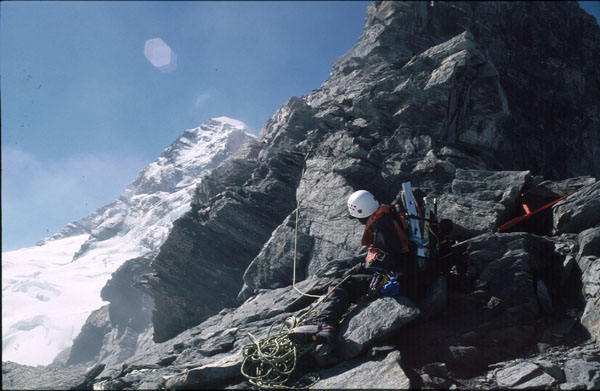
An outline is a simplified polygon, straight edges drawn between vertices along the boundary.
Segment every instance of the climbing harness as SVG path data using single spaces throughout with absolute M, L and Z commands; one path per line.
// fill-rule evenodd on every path
M 367 249 L 367 252 L 365 257 L 365 261 L 368 266 L 367 267 L 371 266 L 374 262 L 383 263 L 386 259 L 390 257 L 390 254 L 389 254 L 382 250 L 378 248 L 373 246 L 371 243 Z

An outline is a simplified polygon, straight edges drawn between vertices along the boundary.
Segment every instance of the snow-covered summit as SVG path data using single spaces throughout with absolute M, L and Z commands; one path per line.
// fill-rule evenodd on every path
M 249 128 L 242 122 L 226 117 L 219 117 L 208 120 L 197 128 L 184 131 L 180 137 L 164 150 L 160 157 L 144 168 L 138 176 L 127 188 L 125 194 L 149 194 L 159 192 L 171 192 L 197 182 L 198 177 L 217 166 L 220 162 L 237 150 L 252 136 Z
M 205 125 L 209 124 L 210 123 L 222 124 L 225 126 L 229 126 L 237 128 L 244 128 L 248 130 L 249 132 L 249 130 L 245 124 L 241 121 L 224 116 L 219 117 L 213 118 L 206 122 Z
M 223 116 L 208 120 L 198 127 L 186 130 L 170 145 L 166 148 L 156 160 L 143 168 L 136 178 L 126 188 L 123 194 L 111 203 L 100 208 L 89 216 L 76 222 L 71 223 L 50 237 L 39 241 L 37 245 L 43 245 L 49 241 L 82 234 L 91 234 L 90 241 L 100 241 L 129 232 L 137 223 L 155 224 L 166 217 L 166 222 L 170 222 L 181 215 L 189 205 L 193 191 L 200 178 L 217 166 L 223 160 L 235 152 L 246 142 L 255 137 L 243 122 Z M 147 244 L 150 251 L 162 244 L 156 240 L 151 240 Z M 148 226 L 142 230 L 147 233 Z M 81 250 L 86 250 L 85 243 Z
M 69 224 L 51 237 L 41 240 L 35 247 L 2 253 L 2 287 L 3 359 L 30 365 L 49 364 L 57 353 L 70 346 L 90 312 L 102 306 L 100 291 L 110 276 L 124 261 L 156 251 L 165 240 L 174 220 L 189 210 L 195 187 L 204 176 L 248 141 L 255 137 L 244 123 L 227 117 L 211 118 L 197 128 L 186 130 L 153 162 L 147 165 L 115 201 L 98 209 L 88 217 Z

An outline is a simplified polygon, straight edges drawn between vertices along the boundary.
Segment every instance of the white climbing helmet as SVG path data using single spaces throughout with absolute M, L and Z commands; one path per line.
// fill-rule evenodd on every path
M 375 199 L 373 195 L 369 192 L 364 190 L 360 190 L 353 193 L 348 199 L 347 204 L 350 215 L 357 218 L 364 218 L 369 216 L 375 212 L 379 207 L 379 203 Z

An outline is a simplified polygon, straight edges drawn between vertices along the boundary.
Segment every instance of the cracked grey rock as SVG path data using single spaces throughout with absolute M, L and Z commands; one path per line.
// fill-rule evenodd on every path
M 400 366 L 400 354 L 397 350 L 385 355 L 366 362 L 354 361 L 344 363 L 319 373 L 321 380 L 312 387 L 314 389 L 345 389 L 349 388 L 364 389 L 406 389 L 410 388 L 410 381 Z
M 564 365 L 564 370 L 567 383 L 584 384 L 588 390 L 591 390 L 600 388 L 600 362 L 597 356 L 596 361 L 588 361 L 581 359 L 575 359 L 567 360 Z
M 585 186 L 575 193 L 567 197 L 553 206 L 553 224 L 555 233 L 577 233 L 596 226 L 600 223 L 600 181 L 593 184 Z
M 524 382 L 526 379 L 531 378 L 533 374 L 537 372 L 542 372 L 539 366 L 535 364 L 531 363 L 523 363 L 517 365 L 506 368 L 501 370 L 496 373 L 496 380 L 499 385 L 505 387 L 513 387 L 519 384 Z
M 366 349 L 368 345 L 380 340 L 393 333 L 406 324 L 418 317 L 420 310 L 407 298 L 400 296 L 398 297 L 383 297 L 366 303 L 360 304 L 348 314 L 347 318 L 342 324 L 338 333 L 338 337 L 341 341 L 341 354 L 346 360 L 357 356 Z

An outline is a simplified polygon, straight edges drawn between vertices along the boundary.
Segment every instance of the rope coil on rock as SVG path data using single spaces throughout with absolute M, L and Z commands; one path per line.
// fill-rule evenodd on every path
M 259 340 L 248 332 L 251 343 L 246 345 L 241 349 L 244 357 L 241 368 L 241 372 L 251 384 L 261 389 L 307 389 L 318 382 L 320 378 L 315 374 L 308 374 L 301 377 L 292 386 L 286 385 L 291 379 L 297 363 L 297 358 L 315 347 L 316 343 L 308 345 L 296 345 L 288 337 L 291 328 L 305 324 L 311 320 L 319 313 L 315 309 L 332 294 L 331 293 L 347 280 L 351 276 L 347 276 L 318 300 L 302 314 L 291 323 L 287 320 L 274 322 L 271 326 L 266 337 Z
M 301 345 L 294 344 L 289 338 L 289 333 L 292 328 L 305 324 L 311 320 L 317 315 L 316 308 L 324 301 L 341 285 L 351 276 L 347 276 L 324 295 L 314 295 L 303 292 L 296 287 L 297 244 L 300 200 L 297 200 L 293 257 L 293 267 L 292 286 L 300 295 L 318 299 L 301 316 L 288 318 L 284 321 L 277 321 L 272 324 L 265 338 L 258 339 L 248 332 L 251 343 L 246 345 L 241 349 L 244 357 L 241 368 L 241 372 L 251 384 L 261 389 L 308 389 L 321 379 L 315 374 L 308 374 L 303 376 L 292 385 L 286 385 L 291 381 L 293 372 L 296 368 L 298 357 L 314 348 L 317 344 Z M 305 169 L 302 169 L 301 180 L 304 175 Z M 306 163 L 310 150 L 305 156 Z M 294 319 L 290 324 L 289 319 Z
M 291 342 L 288 337 L 288 331 L 283 324 L 279 331 L 272 335 L 271 334 L 276 323 L 271 326 L 268 335 L 264 338 L 259 340 L 249 333 L 252 343 L 244 346 L 242 350 L 244 358 L 241 369 L 241 373 L 245 376 L 252 385 L 262 389 L 288 389 L 307 388 L 315 384 L 318 378 L 302 387 L 299 387 L 300 380 L 293 386 L 286 385 L 290 380 L 297 363 L 297 357 L 302 354 L 312 349 L 315 345 L 309 345 L 300 347 Z

